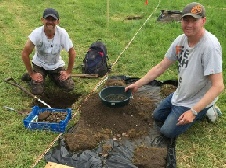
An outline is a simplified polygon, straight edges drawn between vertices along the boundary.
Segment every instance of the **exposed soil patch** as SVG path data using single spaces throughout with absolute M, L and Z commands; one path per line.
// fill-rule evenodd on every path
M 142 102 L 150 105 L 148 109 L 144 109 L 140 112 L 138 112 L 139 104 L 138 100 L 143 98 L 137 97 L 137 96 L 133 98 L 135 99 L 131 99 L 128 105 L 120 108 L 111 108 L 104 105 L 102 103 L 98 96 L 98 94 L 94 94 L 89 97 L 89 98 L 84 104 L 81 108 L 81 114 L 79 122 L 84 121 L 85 126 L 91 130 L 97 132 L 95 131 L 106 129 L 110 129 L 112 134 L 112 136 L 116 136 L 118 134 L 128 133 L 132 137 L 136 136 L 133 132 L 136 131 L 137 136 L 144 134 L 148 132 L 148 128 L 149 124 L 152 124 L 152 117 L 149 116 L 151 110 L 152 112 L 155 107 L 156 106 L 151 105 L 152 101 L 153 100 L 147 99 L 146 98 L 146 102 Z M 78 127 L 80 126 L 79 124 Z
M 64 139 L 69 151 L 76 152 L 97 148 L 98 144 L 107 140 L 112 139 L 115 141 L 128 140 L 132 141 L 148 135 L 150 133 L 150 129 L 153 125 L 152 113 L 156 107 L 157 100 L 149 96 L 145 96 L 141 94 L 137 94 L 133 95 L 133 99 L 130 100 L 128 105 L 118 108 L 111 108 L 103 104 L 99 97 L 98 93 L 93 93 L 87 99 L 83 101 L 80 110 L 80 117 L 78 123 L 67 133 L 63 135 Z M 152 168 L 150 167 L 158 168 L 165 167 L 166 163 L 166 157 L 167 153 L 166 148 L 161 148 L 146 146 L 141 143 L 141 145 L 137 146 L 134 152 L 133 163 L 140 168 Z M 55 108 L 68 108 L 78 99 L 80 95 L 75 95 L 66 93 L 62 95 L 62 92 L 58 93 L 46 93 L 41 99 Z M 160 95 L 161 93 L 162 98 L 173 92 L 177 88 L 171 85 L 162 85 Z M 109 152 L 112 150 L 112 146 L 105 142 L 102 147 L 103 148 L 100 154 L 103 157 L 108 157 Z M 106 86 L 126 86 L 123 80 L 112 80 L 110 81 L 106 81 Z M 146 94 L 144 90 L 144 94 Z
M 143 16 L 135 15 L 132 15 L 128 16 L 124 19 L 127 20 L 138 20 L 143 18 Z
M 182 15 L 181 11 L 175 11 L 161 10 L 161 14 L 160 15 L 157 19 L 157 21 L 166 22 L 178 21 L 179 23 L 181 20 Z
M 67 92 L 60 90 L 54 90 L 50 91 L 46 90 L 40 97 L 40 100 L 45 102 L 46 103 L 52 108 L 58 108 L 62 109 L 67 108 L 71 108 L 74 103 L 78 100 L 81 95 L 82 94 L 76 94 L 72 92 Z M 35 99 L 31 106 L 37 105 L 42 108 L 44 108 L 48 107 L 36 100 Z
M 174 91 L 175 91 L 177 87 L 173 85 L 167 84 L 163 85 L 161 88 L 161 93 L 160 91 L 162 98 L 163 96 L 163 98 L 168 96 L 169 95 Z
M 105 86 L 126 86 L 126 82 L 125 84 L 124 80 L 116 79 L 109 79 L 105 82 Z
M 166 167 L 165 162 L 166 162 L 166 158 L 163 156 L 166 156 L 167 152 L 167 149 L 165 148 L 147 147 L 144 147 L 140 146 L 142 147 L 136 148 L 133 159 L 134 157 L 133 163 L 140 168 L 164 168 Z
M 92 149 L 96 147 L 99 143 L 109 139 L 114 139 L 112 140 L 119 141 L 125 139 L 134 140 L 148 135 L 151 127 L 153 126 L 153 122 L 152 113 L 156 107 L 156 100 L 146 96 L 135 94 L 129 102 L 129 104 L 123 107 L 117 108 L 111 108 L 103 104 L 99 98 L 98 94 L 94 93 L 82 104 L 81 109 L 81 113 L 80 118 L 77 124 L 72 133 L 67 133 L 64 135 L 66 143 L 70 151 L 74 152 L 78 152 L 87 149 Z M 135 151 L 133 159 L 134 164 L 138 166 L 144 168 L 157 167 L 164 167 L 166 163 L 166 157 L 167 153 L 166 148 L 158 148 L 138 146 Z M 112 146 L 104 143 L 102 153 L 100 153 L 103 157 L 107 157 L 110 150 L 111 150 Z M 175 87 L 168 87 L 170 86 L 161 88 L 161 95 L 165 96 L 175 90 Z M 106 86 L 122 86 L 121 83 L 123 81 L 111 80 L 110 82 L 106 82 Z M 123 82 L 123 86 L 125 85 Z

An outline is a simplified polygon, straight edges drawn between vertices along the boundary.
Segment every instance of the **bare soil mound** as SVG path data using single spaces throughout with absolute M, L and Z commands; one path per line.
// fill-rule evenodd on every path
M 96 147 L 100 143 L 109 139 L 113 139 L 115 141 L 121 141 L 127 139 L 132 141 L 149 135 L 150 131 L 154 124 L 152 113 L 156 107 L 157 100 L 143 95 L 135 94 L 129 102 L 129 104 L 123 107 L 117 108 L 112 108 L 107 106 L 102 103 L 97 93 L 93 93 L 85 102 L 82 103 L 80 117 L 79 121 L 73 131 L 64 135 L 66 143 L 70 151 L 77 152 L 88 149 L 92 149 Z M 166 167 L 167 148 L 159 148 L 148 146 L 138 145 L 134 151 L 133 162 L 136 166 L 141 167 L 147 168 L 154 167 Z M 161 90 L 161 96 L 166 96 L 177 88 L 165 85 Z M 107 157 L 112 148 L 112 147 L 104 143 L 102 152 L 100 153 L 103 157 Z M 107 86 L 117 86 L 121 85 L 122 81 L 114 81 L 110 80 L 112 81 L 106 83 Z
M 143 94 L 135 94 L 131 100 L 130 98 L 129 104 L 123 107 L 117 108 L 111 108 L 103 104 L 100 99 L 98 93 L 91 94 L 87 99 L 82 102 L 80 110 L 80 118 L 76 125 L 63 135 L 67 147 L 70 152 L 76 153 L 89 149 L 97 148 L 98 144 L 103 143 L 102 150 L 99 154 L 103 157 L 107 158 L 112 149 L 112 146 L 105 142 L 110 139 L 119 142 L 124 140 L 135 141 L 144 138 L 150 134 L 150 129 L 153 128 L 154 122 L 152 117 L 152 113 L 156 107 L 158 102 L 154 94 L 152 97 L 148 96 L 144 96 L 146 91 L 144 89 Z M 149 168 L 153 167 L 158 168 L 165 167 L 166 165 L 167 148 L 156 147 L 145 145 L 141 140 L 140 144 L 136 146 L 132 160 L 135 165 L 141 168 Z M 60 108 L 68 108 L 77 100 L 80 95 L 70 94 L 62 98 L 62 93 L 46 93 L 42 99 L 52 106 Z M 169 85 L 164 85 L 161 87 L 160 94 L 162 99 L 174 91 L 175 91 L 176 87 Z M 105 86 L 126 86 L 123 80 L 107 80 Z

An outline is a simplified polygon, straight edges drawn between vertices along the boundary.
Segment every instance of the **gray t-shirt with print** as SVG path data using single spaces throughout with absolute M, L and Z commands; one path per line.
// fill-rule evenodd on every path
M 211 82 L 208 78 L 208 75 L 215 74 L 222 72 L 222 49 L 220 44 L 217 38 L 209 32 L 205 31 L 204 35 L 197 44 L 193 47 L 189 47 L 187 38 L 184 34 L 177 37 L 171 45 L 166 54 L 167 59 L 178 61 L 178 87 L 173 96 L 171 101 L 173 105 L 180 106 L 184 106 L 190 108 L 194 106 L 204 95 L 211 87 Z M 211 105 L 218 99 L 216 99 L 209 105 Z

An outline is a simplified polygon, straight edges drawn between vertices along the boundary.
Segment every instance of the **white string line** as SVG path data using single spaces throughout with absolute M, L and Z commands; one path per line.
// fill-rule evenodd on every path
M 148 21 L 152 16 L 155 11 L 156 11 L 159 6 L 161 2 L 161 0 L 159 0 L 159 1 L 153 12 L 152 12 L 143 24 L 138 30 L 127 45 L 124 49 L 119 55 L 116 60 L 112 65 L 112 67 L 115 65 L 121 56 L 128 48 L 131 44 L 132 42 L 135 38 L 141 29 L 145 26 Z
M 152 16 L 155 11 L 156 11 L 159 6 L 161 2 L 161 0 L 159 0 L 159 1 L 153 12 L 152 12 L 146 20 L 138 30 L 132 38 L 127 45 L 119 55 L 115 61 L 112 65 L 112 67 L 116 64 L 121 56 L 128 48 L 131 44 L 132 42 L 143 27 L 144 26 L 145 26 L 148 21 Z M 55 143 L 60 137 L 63 133 L 60 133 L 50 144 L 46 150 L 37 158 L 35 162 L 31 167 L 32 168 L 34 168 L 39 162 L 43 157 L 52 147 Z M 93 90 L 90 92 L 92 93 L 98 89 L 108 78 L 108 72 L 97 84 Z M 72 117 L 73 119 L 75 115 L 76 115 L 78 114 L 76 112 Z M 85 98 L 86 100 L 90 95 L 90 94 Z M 80 105 L 79 108 L 77 110 L 81 109 L 80 108 Z
M 44 156 L 52 147 L 55 143 L 60 137 L 62 134 L 61 132 L 49 145 L 47 149 L 37 158 L 35 162 L 31 167 L 32 168 L 34 168 Z
M 132 38 L 127 45 L 119 55 L 115 61 L 114 64 L 113 62 L 111 68 L 113 68 L 113 66 L 117 63 L 121 56 L 128 48 L 131 44 L 132 42 L 140 31 L 146 24 L 152 16 L 155 11 L 156 13 L 156 11 L 159 6 L 161 2 L 161 0 L 159 0 L 158 4 L 157 5 L 153 11 L 148 17 L 142 25 L 135 34 Z M 108 74 L 106 74 L 96 86 L 93 90 L 94 91 L 98 89 L 100 85 L 101 85 L 107 80 L 108 76 Z

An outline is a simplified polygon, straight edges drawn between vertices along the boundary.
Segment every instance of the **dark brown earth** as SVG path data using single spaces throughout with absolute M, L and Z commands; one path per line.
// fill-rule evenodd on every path
M 134 158 L 133 163 L 139 168 L 162 168 L 166 167 L 165 164 L 166 161 L 164 156 L 166 155 L 168 149 L 164 148 L 147 147 L 142 146 L 138 148 L 137 147 L 134 153 Z
M 38 122 L 50 122 L 57 123 L 65 119 L 67 115 L 67 112 L 55 112 L 46 111 L 42 112 L 42 113 L 38 115 Z
M 152 113 L 156 106 L 156 100 L 146 96 L 137 94 L 133 95 L 133 99 L 130 99 L 129 104 L 123 107 L 117 108 L 111 108 L 104 105 L 101 101 L 97 93 L 93 93 L 86 99 L 81 104 L 79 121 L 71 131 L 73 133 L 66 133 L 63 135 L 69 150 L 75 152 L 96 148 L 98 144 L 104 140 L 112 139 L 118 141 L 125 139 L 134 140 L 147 135 L 150 129 L 153 124 Z M 164 167 L 166 163 L 166 157 L 167 153 L 166 148 L 147 147 L 142 145 L 136 147 L 134 154 L 133 163 L 140 168 L 149 168 L 153 167 L 157 168 Z M 71 94 L 64 94 L 63 98 L 61 93 L 46 93 L 39 99 L 43 100 L 54 108 L 70 108 L 74 102 L 76 102 L 81 95 Z M 177 88 L 171 85 L 162 85 L 160 95 L 163 98 L 173 92 Z M 126 86 L 125 81 L 112 80 L 106 81 L 105 86 Z M 104 144 L 101 155 L 106 158 L 111 148 L 108 144 Z
M 48 90 L 46 89 L 44 93 L 40 96 L 39 95 L 39 99 L 47 104 L 52 108 L 61 108 L 59 109 L 71 108 L 74 103 L 78 100 L 81 95 L 82 94 L 76 94 L 72 92 L 68 92 L 60 90 L 61 89 L 52 90 Z M 44 105 L 37 100 L 35 100 L 32 102 L 32 106 L 37 105 L 40 107 L 45 108 L 48 106 Z
M 127 137 L 131 139 L 139 137 L 143 135 L 147 135 L 149 130 L 149 125 L 153 125 L 153 121 L 150 116 L 150 112 L 154 110 L 153 101 L 149 99 L 135 96 L 134 99 L 131 99 L 128 105 L 118 108 L 111 108 L 104 105 L 98 97 L 98 94 L 92 94 L 86 102 L 84 102 L 81 108 L 81 113 L 79 121 L 76 128 L 76 134 L 71 133 L 65 134 L 66 140 L 70 150 L 74 151 L 83 150 L 83 146 L 84 138 L 77 138 L 81 132 L 81 137 L 85 137 L 86 132 L 87 132 L 86 143 L 90 143 L 92 145 L 88 146 L 86 144 L 86 148 L 91 149 L 95 146 L 102 140 L 105 140 L 109 138 L 118 139 L 123 137 Z

